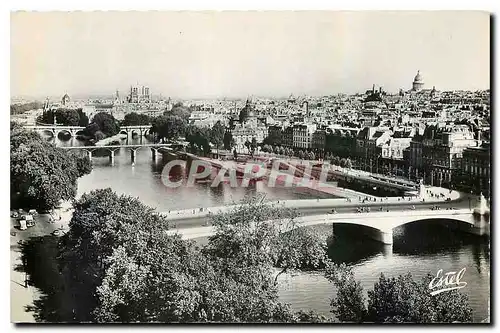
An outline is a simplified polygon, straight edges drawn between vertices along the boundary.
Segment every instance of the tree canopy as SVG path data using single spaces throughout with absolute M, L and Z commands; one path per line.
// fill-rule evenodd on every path
M 157 138 L 163 140 L 175 140 L 181 136 L 185 135 L 187 122 L 184 119 L 178 116 L 167 116 L 163 115 L 165 116 L 160 116 L 153 119 L 152 124 L 151 133 L 156 134 Z
M 104 322 L 305 322 L 322 320 L 320 316 L 310 313 L 295 313 L 286 305 L 279 302 L 274 265 L 284 270 L 319 265 L 325 256 L 323 241 L 317 241 L 314 235 L 302 229 L 293 227 L 294 211 L 267 205 L 253 199 L 229 212 L 213 216 L 211 220 L 216 231 L 206 246 L 198 247 L 194 242 L 182 240 L 178 235 L 167 235 L 168 224 L 162 216 L 132 197 L 118 196 L 109 189 L 84 194 L 75 204 L 75 209 L 68 233 L 61 238 L 61 251 L 60 260 L 66 281 L 65 290 L 73 300 L 71 303 L 76 312 L 67 314 L 70 320 Z M 284 225 L 265 222 L 271 219 L 285 219 Z M 291 228 L 280 231 L 281 227 Z
M 101 112 L 96 114 L 93 118 L 91 123 L 87 125 L 84 131 L 88 136 L 94 137 L 97 141 L 105 137 L 109 137 L 118 134 L 120 129 L 119 125 L 117 121 L 111 114 L 105 112 Z
M 410 273 L 393 278 L 388 278 L 381 274 L 378 281 L 374 285 L 373 289 L 368 291 L 368 305 L 366 305 L 363 289 L 359 282 L 355 280 L 352 269 L 344 265 L 329 264 L 326 271 L 326 277 L 338 288 L 336 297 L 331 300 L 332 313 L 342 321 L 353 322 L 392 323 L 439 323 L 472 322 L 472 311 L 466 295 L 456 290 L 447 291 L 436 295 L 431 295 L 428 286 L 433 277 L 429 274 L 419 281 L 415 281 Z
M 140 114 L 133 112 L 132 112 L 125 115 L 123 120 L 121 123 L 122 126 L 131 126 L 150 125 L 152 122 L 152 118 L 149 116 L 144 114 Z
M 170 111 L 166 111 L 164 112 L 164 116 L 176 116 L 181 118 L 187 121 L 191 114 L 191 109 L 190 111 L 189 107 L 183 105 L 182 102 L 177 102 L 179 103 L 174 104 L 172 109 Z
M 215 145 L 217 149 L 223 144 L 225 133 L 225 129 L 223 125 L 222 125 L 220 121 L 217 121 L 215 125 L 211 128 L 210 133 L 210 142 L 211 142 Z
M 11 104 L 10 107 L 10 113 L 13 115 L 25 113 L 25 112 L 33 110 L 42 109 L 44 105 L 40 102 L 36 101 L 35 102 L 31 102 L 19 104 Z
M 62 200 L 71 200 L 76 196 L 77 178 L 92 171 L 89 157 L 56 148 L 41 138 L 36 132 L 26 131 L 19 125 L 11 124 L 11 163 L 10 167 L 11 189 L 11 205 L 16 208 L 28 208 L 49 209 L 55 207 Z
M 44 113 L 37 118 L 38 122 L 46 124 L 54 124 L 54 116 L 57 124 L 67 126 L 87 126 L 89 122 L 88 116 L 84 113 L 82 108 L 76 109 L 70 109 L 60 108 L 56 110 L 50 110 L 44 111 Z

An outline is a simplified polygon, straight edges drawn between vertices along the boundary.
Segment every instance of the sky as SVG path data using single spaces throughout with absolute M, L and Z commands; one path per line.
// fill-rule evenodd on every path
M 324 95 L 363 92 L 374 85 L 392 93 L 409 88 L 418 69 L 427 87 L 442 90 L 462 89 L 467 90 L 488 89 L 490 85 L 490 15 L 486 12 L 368 12 L 299 11 L 277 12 L 206 12 L 11 12 L 11 37 L 10 68 L 11 96 L 51 96 L 97 94 L 114 94 L 117 89 L 124 96 L 133 84 L 148 85 L 153 94 L 178 98 L 244 97 L 249 96 L 283 97 L 290 95 Z

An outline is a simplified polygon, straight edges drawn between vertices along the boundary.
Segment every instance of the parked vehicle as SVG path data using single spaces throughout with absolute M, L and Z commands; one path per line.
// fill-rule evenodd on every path
M 25 215 L 21 215 L 19 219 L 20 221 L 24 221 L 24 223 L 27 227 L 31 227 L 35 224 L 33 216 L 30 214 L 23 214 Z
M 57 236 L 61 236 L 63 235 L 63 231 L 59 229 L 57 229 L 53 231 L 52 234 L 52 235 Z
M 19 217 L 19 213 L 17 211 L 13 211 L 11 214 L 11 217 L 14 218 L 18 218 Z
M 28 212 L 29 214 L 34 216 L 38 215 L 38 212 L 34 209 L 30 209 Z
M 26 220 L 21 219 L 20 221 L 19 219 L 19 226 L 20 230 L 25 230 L 27 229 L 27 225 Z

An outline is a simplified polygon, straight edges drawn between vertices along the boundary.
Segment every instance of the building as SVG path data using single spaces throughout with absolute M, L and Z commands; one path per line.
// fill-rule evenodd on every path
M 417 73 L 415 77 L 414 78 L 412 85 L 412 91 L 413 91 L 417 92 L 422 90 L 424 86 L 424 84 L 422 76 L 420 75 L 420 71 L 417 71 Z
M 462 157 L 459 163 L 459 167 L 455 170 L 453 184 L 459 189 L 468 193 L 470 192 L 478 194 L 482 192 L 486 197 L 490 197 L 491 161 L 491 150 L 490 143 L 483 143 L 482 147 L 469 147 L 463 150 Z
M 313 133 L 312 140 L 312 147 L 316 152 L 321 153 L 319 152 L 324 152 L 326 144 L 326 129 L 324 128 L 319 128 Z
M 285 128 L 283 132 L 283 144 L 285 147 L 292 148 L 294 147 L 293 142 L 293 126 L 289 126 Z
M 130 88 L 130 92 L 127 99 L 129 103 L 138 104 L 151 103 L 151 96 L 150 92 L 149 87 L 143 86 L 131 86 Z
M 356 140 L 357 136 L 361 129 L 359 128 L 350 128 L 336 127 L 330 126 L 326 129 L 325 144 L 325 151 L 331 155 L 345 158 L 348 157 L 352 157 L 356 149 Z
M 65 94 L 62 98 L 61 102 L 62 106 L 67 106 L 65 105 L 69 104 L 70 100 L 70 98 L 68 94 Z
M 368 171 L 374 167 L 374 165 L 377 170 L 379 166 L 379 160 L 381 157 L 382 146 L 390 140 L 392 133 L 388 128 L 380 127 L 366 127 L 358 133 L 356 140 L 356 156 L 358 161 L 358 165 L 362 165 L 363 169 Z M 381 159 L 380 162 L 384 162 Z
M 450 186 L 452 181 L 452 175 L 456 174 L 455 169 L 459 168 L 459 163 L 462 157 L 462 153 L 466 148 L 478 146 L 478 141 L 474 139 L 474 134 L 467 125 L 441 125 L 437 124 L 428 126 L 424 132 L 422 146 L 422 157 L 424 177 L 424 181 L 436 186 Z
M 317 128 L 316 124 L 295 124 L 293 127 L 293 148 L 298 149 L 312 149 L 312 143 L 313 135 Z
M 246 150 L 245 143 L 247 141 L 251 142 L 254 138 L 258 144 L 262 143 L 265 137 L 267 137 L 268 133 L 267 127 L 262 123 L 258 121 L 258 119 L 255 113 L 255 106 L 251 99 L 247 99 L 245 107 L 241 110 L 240 115 L 241 122 L 237 123 L 232 130 L 232 135 L 235 143 L 235 147 L 237 151 L 242 152 Z

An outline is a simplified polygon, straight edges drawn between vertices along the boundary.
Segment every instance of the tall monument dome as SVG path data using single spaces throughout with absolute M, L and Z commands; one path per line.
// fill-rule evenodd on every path
M 424 84 L 422 76 L 420 75 L 420 71 L 417 71 L 417 73 L 414 79 L 412 86 L 412 90 L 415 91 L 419 91 L 423 89 Z

